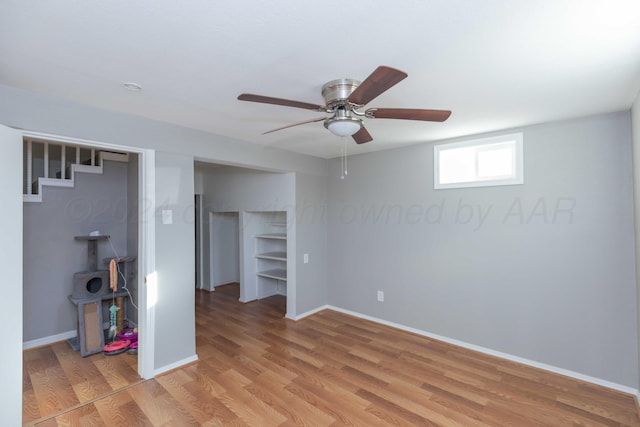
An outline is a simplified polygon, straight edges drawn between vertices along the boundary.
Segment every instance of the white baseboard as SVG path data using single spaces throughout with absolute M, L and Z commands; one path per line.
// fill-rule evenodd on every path
M 475 351 L 533 367 L 577 379 L 587 382 L 605 387 L 635 396 L 640 400 L 640 395 L 638 390 L 630 387 L 565 369 L 542 363 L 483 347 L 417 329 L 371 316 L 334 306 L 326 306 L 326 308 L 339 312 L 395 328 L 451 344 Z
M 190 363 L 194 362 L 198 360 L 197 354 L 186 358 L 154 370 L 154 377 L 161 374 L 183 366 Z
M 324 306 L 321 306 L 303 313 L 295 316 L 292 316 L 288 314 L 285 317 L 291 320 L 297 321 L 317 313 L 319 312 L 330 308 L 330 306 L 326 305 L 322 305 Z
M 77 336 L 77 330 L 73 330 L 62 333 L 29 341 L 23 342 L 23 350 L 27 350 L 33 348 L 51 344 L 57 342 L 66 340 Z

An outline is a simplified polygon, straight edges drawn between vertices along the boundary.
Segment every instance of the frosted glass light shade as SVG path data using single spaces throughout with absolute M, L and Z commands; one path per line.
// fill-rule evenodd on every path
M 335 135 L 344 137 L 353 135 L 359 131 L 361 127 L 361 121 L 358 119 L 347 119 L 345 120 L 334 120 L 327 124 L 327 129 Z

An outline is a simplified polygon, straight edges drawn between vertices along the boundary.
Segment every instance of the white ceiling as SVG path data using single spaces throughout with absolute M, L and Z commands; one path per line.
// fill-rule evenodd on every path
M 248 92 L 321 104 L 320 88 L 324 82 L 339 78 L 365 79 L 378 65 L 388 65 L 406 71 L 409 77 L 370 103 L 368 107 L 394 107 L 448 109 L 454 111 L 448 122 L 436 123 L 378 119 L 367 120 L 366 125 L 375 141 L 358 146 L 349 138 L 349 153 L 358 153 L 560 119 L 628 109 L 640 88 L 640 0 L 600 0 L 420 0 L 393 2 L 386 0 L 326 0 L 319 2 L 292 0 L 184 0 L 2 0 L 0 7 L 0 83 L 104 108 L 125 112 L 270 146 L 327 158 L 339 156 L 341 138 L 329 134 L 320 121 L 262 136 L 263 131 L 323 115 L 312 111 L 237 101 L 237 94 Z M 136 82 L 143 86 L 141 93 L 124 90 L 123 82 Z

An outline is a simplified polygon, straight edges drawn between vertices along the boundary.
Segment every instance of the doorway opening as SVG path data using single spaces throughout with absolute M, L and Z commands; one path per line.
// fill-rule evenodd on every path
M 196 194 L 201 194 L 201 234 L 203 253 L 203 290 L 214 291 L 215 287 L 232 283 L 239 283 L 239 301 L 248 302 L 278 295 L 286 298 L 287 309 L 281 314 L 295 316 L 295 253 L 295 174 L 283 173 L 196 161 L 194 165 L 194 186 Z
M 143 378 L 153 378 L 153 307 L 148 306 L 143 282 L 149 273 L 154 271 L 153 236 L 153 209 L 149 209 L 154 203 L 154 151 L 24 131 L 25 151 L 23 225 L 23 316 L 24 338 L 23 399 L 47 400 L 51 405 L 37 405 L 39 412 L 25 415 L 36 420 L 47 416 L 46 411 L 57 412 L 122 388 Z M 119 356 L 104 356 L 101 351 L 78 353 L 65 341 L 87 331 L 81 319 L 95 324 L 89 342 L 99 351 L 100 334 L 109 324 L 108 300 L 105 308 L 96 295 L 96 304 L 82 306 L 88 310 L 79 310 L 72 302 L 74 292 L 83 290 L 77 273 L 87 273 L 87 254 L 95 272 L 88 275 L 86 291 L 100 293 L 110 276 L 101 273 L 109 268 L 108 260 L 117 258 L 118 290 L 126 283 L 127 295 L 122 295 L 122 313 L 131 327 L 138 327 L 139 353 Z M 52 381 L 50 374 L 44 377 L 37 372 L 39 361 L 46 359 L 59 365 L 62 379 L 55 387 L 43 387 L 38 381 Z M 114 376 L 103 369 L 108 366 L 114 368 Z M 34 156 L 33 145 L 43 152 Z M 31 141 L 31 153 L 26 146 Z M 38 195 L 40 202 L 33 200 Z
M 240 246 L 239 237 L 240 229 L 238 212 L 209 212 L 210 250 L 210 263 L 211 267 L 210 272 L 211 275 L 210 280 L 214 288 L 223 285 L 240 282 Z

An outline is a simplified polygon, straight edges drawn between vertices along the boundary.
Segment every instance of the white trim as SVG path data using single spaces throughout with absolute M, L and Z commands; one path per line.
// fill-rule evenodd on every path
M 207 223 L 209 234 L 208 238 L 209 250 L 209 274 L 208 287 L 207 287 L 209 291 L 215 291 L 214 276 L 214 262 L 215 258 L 214 247 L 214 238 L 215 233 L 213 225 L 213 220 L 214 212 L 208 212 Z M 239 232 L 238 242 L 239 246 L 238 252 L 239 265 L 242 265 L 241 256 L 242 256 L 241 237 L 240 231 Z M 242 272 L 243 268 L 240 268 L 239 278 L 238 282 L 241 283 L 242 277 Z M 238 214 L 238 230 L 240 230 L 240 223 L 241 220 L 239 212 Z M 242 301 L 241 298 L 238 300 Z
M 42 198 L 41 195 L 37 194 L 23 194 L 23 202 L 35 203 L 36 202 L 42 202 Z
M 103 172 L 103 167 L 101 166 L 94 166 L 79 164 L 74 164 L 71 166 L 72 172 L 72 177 L 69 179 L 74 182 L 75 178 L 75 173 L 77 172 L 93 174 L 102 174 Z
M 61 156 L 60 165 L 61 163 L 60 171 L 61 175 L 60 179 L 65 180 L 66 178 L 66 146 L 65 144 L 61 144 Z
M 45 141 L 44 144 L 44 172 L 43 174 L 44 178 L 49 178 L 49 143 Z
M 104 161 L 108 161 L 121 162 L 127 163 L 129 160 L 129 153 L 116 153 L 110 152 L 100 151 L 100 167 L 104 166 Z
M 194 210 L 198 210 L 199 232 L 197 238 L 198 247 L 197 248 L 198 251 L 199 265 L 197 265 L 198 271 L 197 270 L 198 278 L 198 283 L 196 283 L 196 289 L 205 289 L 204 284 L 204 262 L 203 257 L 204 253 L 203 246 L 203 214 L 202 210 L 203 204 L 203 193 L 195 193 L 194 198 L 194 205 L 197 198 L 197 206 L 194 206 Z
M 198 357 L 197 354 L 186 358 L 162 367 L 154 371 L 154 375 L 159 375 L 166 372 L 179 368 L 190 363 L 198 361 Z
M 291 316 L 288 314 L 285 316 L 286 318 L 294 321 L 298 321 L 305 318 L 317 313 L 323 311 L 327 309 L 334 309 L 334 308 L 328 305 L 325 305 L 318 307 L 308 311 L 300 314 L 296 316 Z M 334 310 L 337 311 L 339 310 Z
M 48 140 L 80 146 L 135 153 L 139 155 L 138 183 L 139 187 L 139 222 L 138 273 L 138 322 L 140 326 L 139 339 L 141 345 L 138 356 L 138 373 L 142 378 L 149 379 L 154 377 L 155 321 L 155 307 L 147 307 L 147 288 L 143 282 L 147 276 L 155 271 L 155 220 L 154 216 L 155 206 L 155 150 L 145 149 L 96 141 L 17 129 L 23 137 Z M 76 151 L 79 156 L 79 146 Z
M 23 350 L 26 350 L 47 345 L 72 338 L 74 338 L 78 335 L 76 330 L 72 330 L 66 332 L 37 339 L 23 342 Z
M 27 191 L 27 195 L 31 196 L 33 194 L 32 189 L 33 184 L 32 180 L 33 170 L 33 154 L 32 141 L 27 139 L 27 175 L 26 179 Z
M 74 145 L 79 145 L 85 148 L 92 148 L 111 149 L 114 151 L 121 151 L 139 153 L 143 153 L 148 150 L 122 145 L 102 142 L 100 141 L 64 136 L 52 134 L 36 132 L 24 130 L 19 130 L 24 137 L 59 143 L 66 143 Z
M 42 188 L 44 186 L 60 187 L 73 188 L 74 184 L 73 180 L 64 180 L 56 178 L 44 178 L 42 177 L 38 179 L 39 192 Z
M 326 308 L 339 312 L 363 319 L 433 339 L 503 359 L 519 363 L 540 369 L 580 380 L 615 390 L 632 395 L 637 396 L 639 392 L 637 389 L 605 380 L 546 364 L 479 346 L 454 339 L 435 334 L 400 324 L 388 321 L 353 311 L 329 305 Z
M 139 190 L 138 233 L 139 251 L 138 266 L 139 273 L 138 278 L 138 320 L 142 333 L 139 337 L 140 344 L 138 356 L 138 372 L 141 377 L 147 379 L 153 378 L 154 374 L 155 346 L 155 304 L 148 304 L 149 290 L 147 286 L 147 277 L 155 274 L 155 249 L 156 245 L 155 234 L 155 150 L 144 150 L 143 155 L 138 156 L 139 164 L 139 179 L 138 186 Z M 157 289 L 153 289 L 153 293 L 157 293 Z

